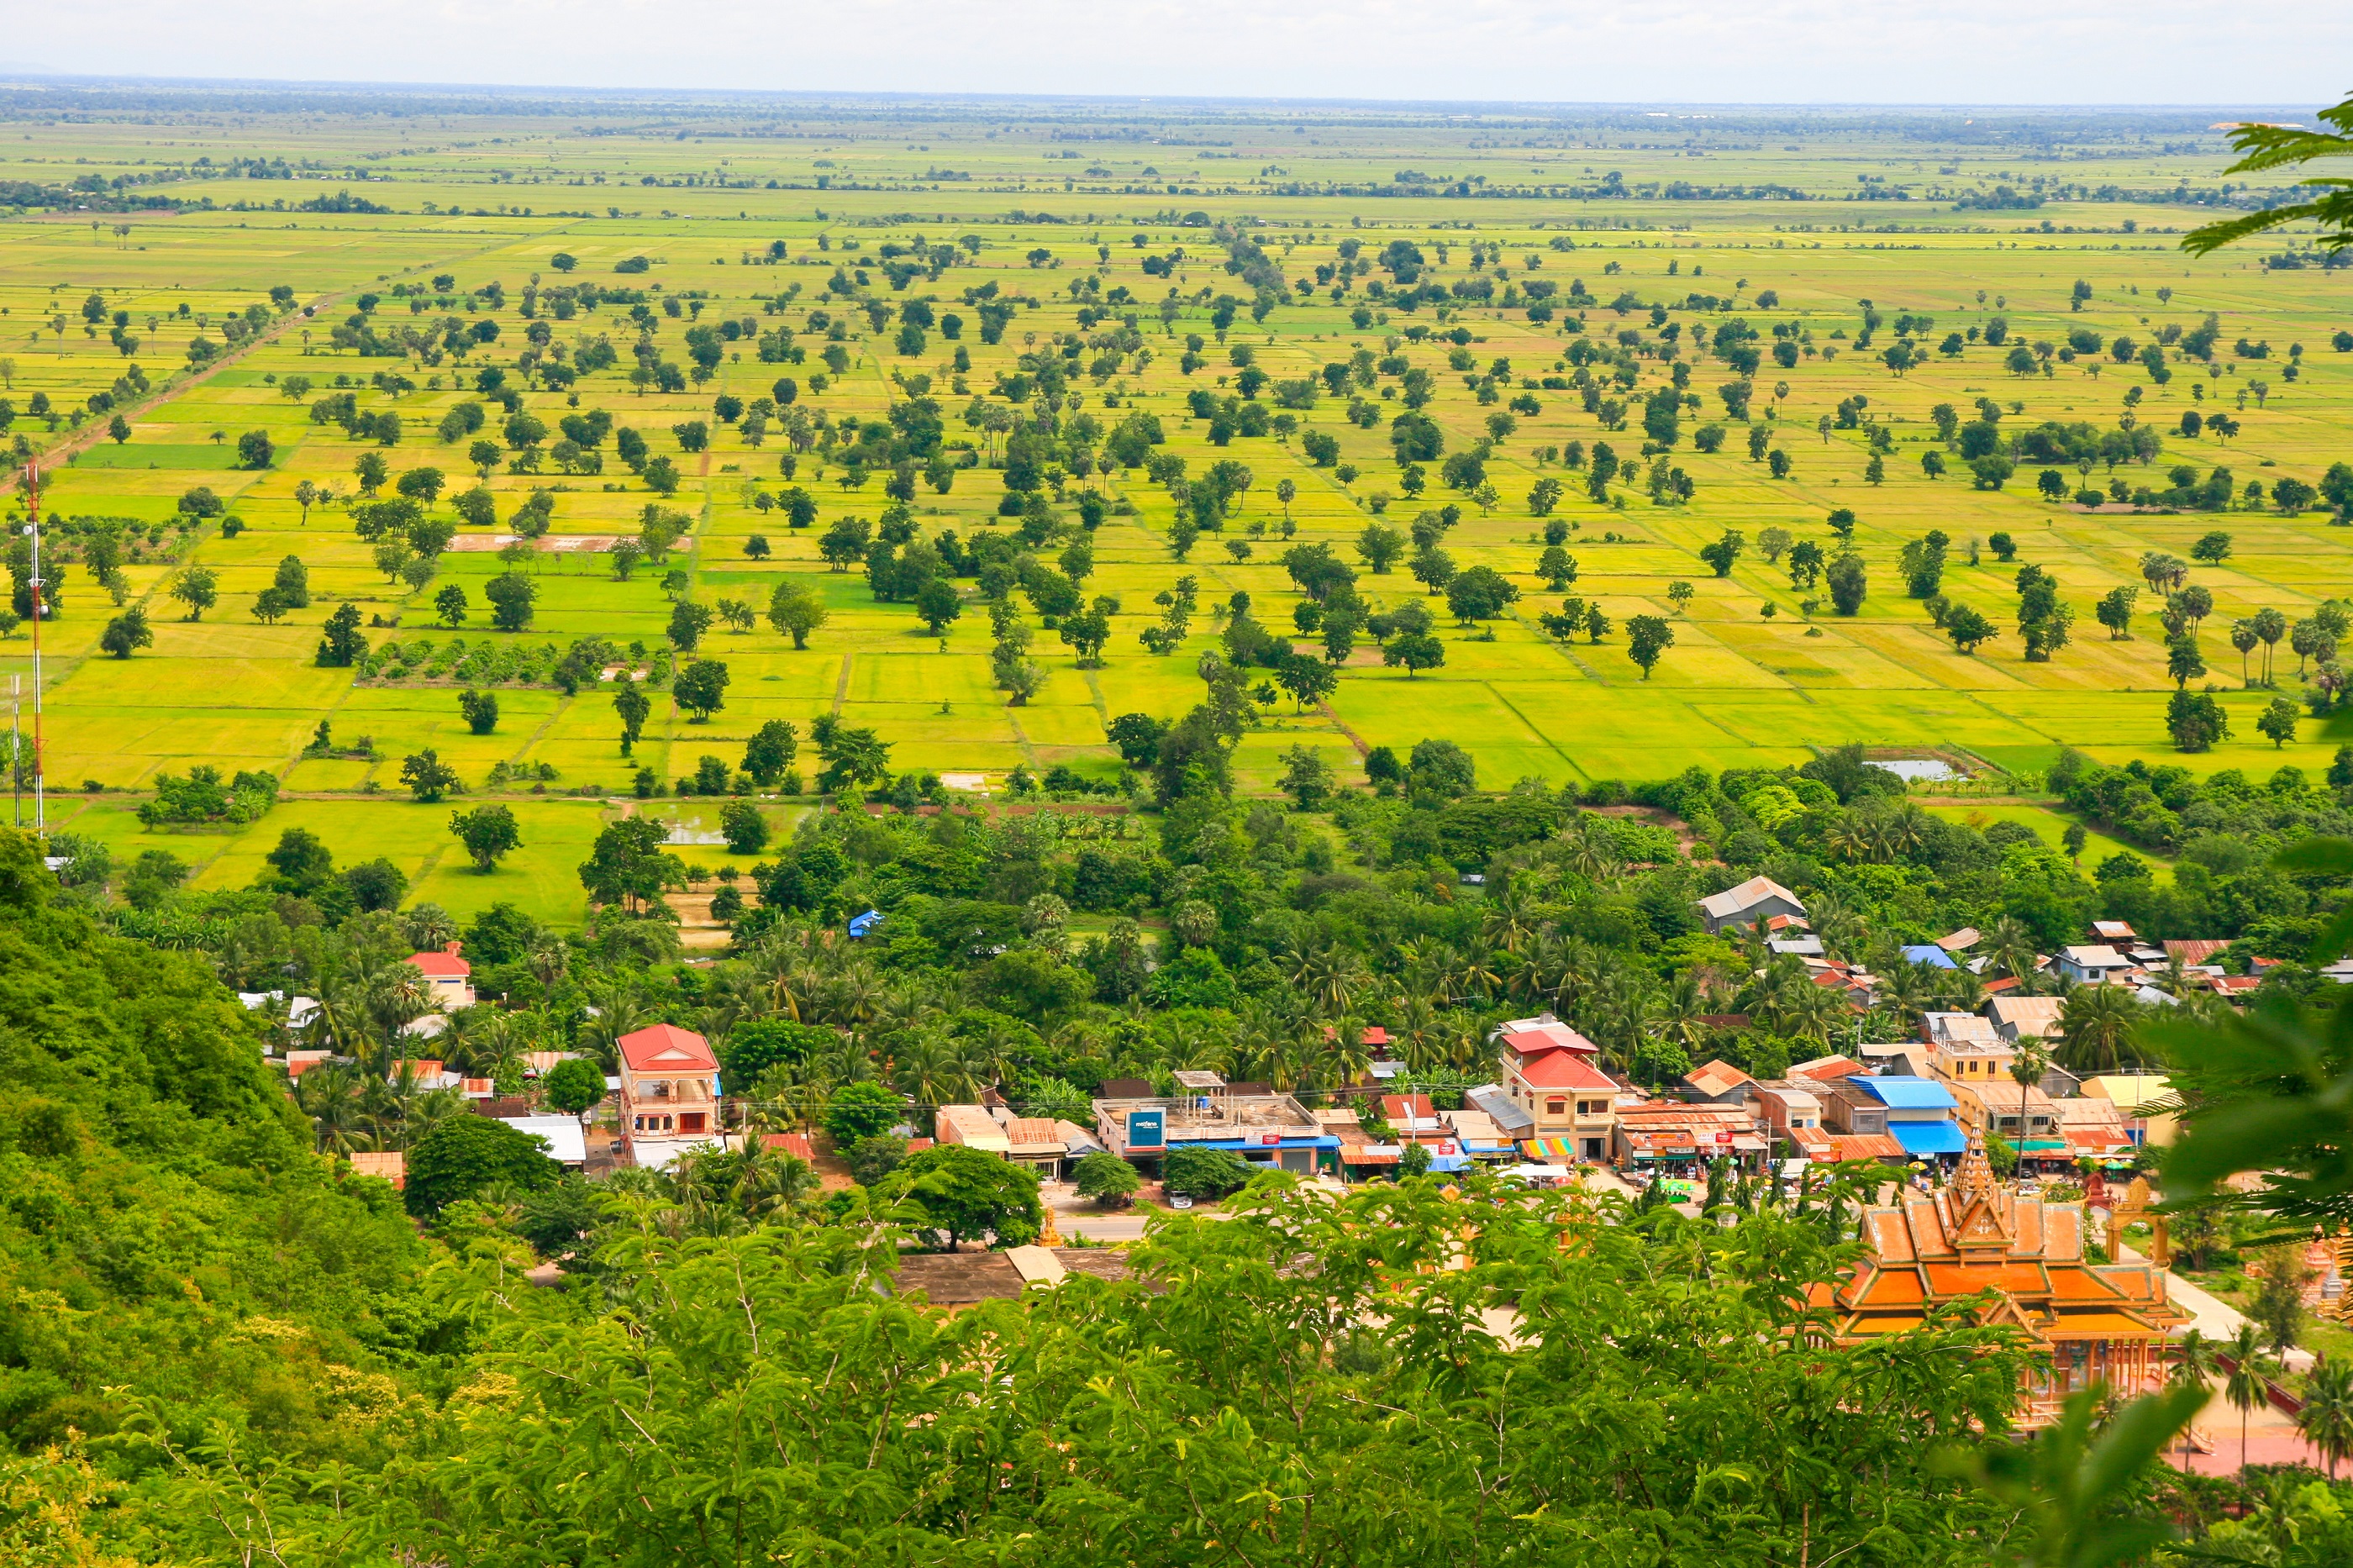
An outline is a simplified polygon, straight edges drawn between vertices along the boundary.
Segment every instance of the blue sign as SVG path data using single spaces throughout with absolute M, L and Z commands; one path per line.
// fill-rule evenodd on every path
M 1157 1109 L 1130 1110 L 1127 1117 L 1126 1142 L 1131 1149 L 1139 1148 L 1155 1149 L 1165 1146 L 1165 1110 Z

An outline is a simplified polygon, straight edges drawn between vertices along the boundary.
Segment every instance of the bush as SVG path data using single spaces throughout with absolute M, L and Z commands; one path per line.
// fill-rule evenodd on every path
M 1166 1154 L 1163 1166 L 1163 1185 L 1169 1195 L 1214 1200 L 1240 1189 L 1254 1173 L 1249 1163 L 1229 1151 L 1198 1148 L 1178 1148 Z

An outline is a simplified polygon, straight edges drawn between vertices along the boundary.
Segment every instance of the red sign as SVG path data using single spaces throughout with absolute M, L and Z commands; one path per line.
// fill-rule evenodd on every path
M 1725 1131 L 1719 1131 L 1715 1135 L 1715 1142 L 1721 1145 L 1731 1143 L 1733 1136 L 1731 1132 Z
M 1261 1133 L 1258 1140 L 1261 1145 L 1270 1146 L 1279 1145 L 1281 1142 L 1281 1135 L 1277 1133 Z

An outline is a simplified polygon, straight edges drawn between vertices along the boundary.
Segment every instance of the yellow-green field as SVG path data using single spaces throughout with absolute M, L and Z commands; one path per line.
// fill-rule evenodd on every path
M 44 514 L 167 524 L 191 485 L 213 488 L 244 531 L 207 525 L 179 561 L 127 566 L 155 642 L 127 660 L 97 651 L 113 605 L 71 563 L 46 647 L 48 780 L 131 791 L 195 763 L 276 771 L 294 797 L 208 860 L 207 883 L 239 881 L 285 825 L 314 826 L 345 858 L 388 853 L 454 910 L 519 893 L 553 914 L 577 902 L 571 874 L 606 806 L 519 795 L 527 851 L 492 879 L 473 877 L 444 829 L 448 809 L 406 804 L 399 760 L 431 746 L 477 790 L 494 763 L 552 765 L 551 793 L 624 794 L 638 764 L 674 778 L 709 753 L 733 764 L 759 723 L 832 713 L 881 732 L 898 768 L 1003 775 L 1019 764 L 1110 773 L 1109 719 L 1189 708 L 1232 594 L 1277 634 L 1293 629 L 1282 522 L 1347 558 L 1383 494 L 1390 524 L 1451 501 L 1464 511 L 1442 548 L 1507 574 L 1522 595 L 1486 641 L 1437 609 L 1445 665 L 1410 679 L 1362 640 L 1328 702 L 1300 715 L 1282 698 L 1239 754 L 1244 787 L 1270 789 L 1289 746 L 1315 745 L 1352 777 L 1362 749 L 1445 736 L 1475 752 L 1482 783 L 1653 778 L 1688 767 L 1794 763 L 1831 743 L 1957 751 L 2031 775 L 2067 744 L 2107 761 L 2158 755 L 2199 768 L 2325 767 L 2353 721 L 2308 720 L 2283 751 L 2253 730 L 2272 690 L 2242 690 L 2228 625 L 2265 606 L 2296 619 L 2353 590 L 2353 538 L 2324 510 L 2133 513 L 2050 505 L 2029 462 L 1999 491 L 1924 475 L 1934 405 L 1996 399 L 2011 431 L 2051 420 L 2114 427 L 2132 389 L 2164 452 L 2116 476 L 2162 489 L 2170 466 L 2311 483 L 2353 452 L 2353 358 L 2331 343 L 2353 321 L 2353 269 L 2263 268 L 2296 237 L 2195 262 L 2178 237 L 2214 211 L 2156 198 L 2216 188 L 2228 156 L 2217 135 L 2092 129 L 2063 162 L 2011 141 L 1684 130 L 1606 153 L 1591 139 L 1514 149 L 1478 125 L 1243 117 L 1070 155 L 1044 127 L 877 118 L 772 135 L 718 117 L 656 133 L 449 117 L 428 135 L 355 116 L 30 123 L 0 151 L 0 179 L 134 174 L 187 204 L 179 213 L 31 213 L 0 221 L 0 354 L 26 445 L 68 452 L 43 484 Z M 659 702 L 635 760 L 621 757 L 609 689 L 501 687 L 496 731 L 469 734 L 450 684 L 361 682 L 311 659 L 327 610 L 355 603 L 373 642 L 486 638 L 491 553 L 452 552 L 416 591 L 377 572 L 343 503 L 297 504 L 305 481 L 352 500 L 364 452 L 471 485 L 466 448 L 434 433 L 486 364 L 514 368 L 532 281 L 691 297 L 702 320 L 792 327 L 807 363 L 763 363 L 745 337 L 700 387 L 641 393 L 627 378 L 637 329 L 614 304 L 545 321 L 564 346 L 608 337 L 620 363 L 524 401 L 543 420 L 603 408 L 680 466 L 689 595 L 763 605 L 780 580 L 809 580 L 832 613 L 804 652 L 770 629 L 712 631 L 704 648 L 732 673 L 725 709 L 701 724 Z M 794 375 L 806 408 L 872 422 L 909 401 L 903 375 L 929 374 L 950 443 L 989 450 L 965 407 L 1076 326 L 1072 281 L 1085 279 L 1151 355 L 1074 378 L 1062 416 L 1154 413 L 1191 476 L 1232 458 L 1252 476 L 1225 530 L 1171 559 L 1172 497 L 1139 468 L 1068 480 L 1060 517 L 1089 486 L 1123 503 L 1100 527 L 1087 592 L 1121 602 L 1101 668 L 1038 631 L 1043 689 L 1017 707 L 991 684 L 987 617 L 975 588 L 944 639 L 817 555 L 827 524 L 888 506 L 879 472 L 853 491 L 819 448 L 797 459 L 821 515 L 804 531 L 752 503 L 786 487 L 776 433 L 756 448 L 719 423 L 707 453 L 683 453 L 670 428 Z M 1472 445 L 1513 397 L 1535 398 L 1489 457 L 1492 510 L 1442 486 L 1403 498 L 1385 427 L 1359 428 L 1327 392 L 1291 435 L 1212 445 L 1186 393 L 1230 394 L 1240 345 L 1277 382 L 1366 350 L 1430 371 L 1449 452 Z M 2091 608 L 2153 549 L 2179 554 L 2217 529 L 2233 536 L 2230 559 L 2189 574 L 2214 600 L 2202 647 L 2234 737 L 2196 757 L 2169 752 L 2164 640 L 2147 589 L 2128 640 L 2110 640 Z M 671 604 L 651 565 L 620 583 L 597 554 L 540 558 L 531 643 L 662 644 Z M 1397 239 L 1419 245 L 1435 280 L 1583 281 L 1598 302 L 1546 321 L 1475 299 L 1408 312 L 1315 281 L 1356 240 L 1368 258 Z M 2014 375 L 1983 342 L 1948 358 L 1934 346 L 2001 316 L 2014 342 L 2150 337 L 2215 314 L 2214 364 L 2176 361 L 2168 384 L 2101 353 Z M 533 487 L 555 487 L 555 535 L 630 534 L 651 494 L 606 447 L 601 475 L 492 474 L 501 521 Z M 1717 396 L 1732 368 L 1691 342 L 1733 319 L 1803 333 L 1807 355 L 1756 374 L 1755 414 L 1791 470 L 1775 479 Z M 1829 546 L 1835 508 L 1852 508 L 1871 587 L 1861 615 L 1838 616 L 1755 548 L 1767 527 Z M 1603 643 L 1547 639 L 1531 486 L 1560 479 L 1577 584 L 1617 626 Z M 1696 488 L 1688 504 L 1653 505 L 1643 491 L 1640 402 L 1681 361 L 1702 404 L 1669 456 Z M 459 359 L 365 358 L 332 342 L 364 289 L 379 327 L 495 320 L 498 340 Z M 1957 653 L 1901 585 L 1897 552 L 1932 528 L 1954 540 L 1943 591 L 2002 627 L 1973 658 Z M 2060 580 L 2076 638 L 2047 664 L 2023 658 L 2011 574 L 1984 542 L 2000 531 Z M 1609 432 L 1564 389 L 1572 343 L 1638 334 L 1630 424 Z M 997 527 L 1001 475 L 984 464 L 915 497 L 925 531 Z M 188 343 L 283 285 L 301 306 L 207 375 L 187 368 Z M 961 315 L 969 370 L 937 330 L 910 356 L 856 308 L 866 298 Z M 1254 238 L 1295 289 L 1258 325 L 1212 223 Z M 1633 470 L 1607 507 L 1541 448 L 1611 442 Z M 338 379 L 403 427 L 390 448 L 309 417 Z M 88 405 L 134 362 L 162 391 L 115 442 Z M 1164 658 L 1138 642 L 1180 572 L 1200 582 L 1191 637 Z M 251 606 L 285 554 L 309 565 L 312 606 L 264 626 Z M 58 812 L 124 849 L 155 841 L 110 795 Z M 2029 210 L 1956 209 L 1958 193 L 2066 180 L 2071 196 Z M 206 178 L 192 161 L 258 154 L 319 164 L 293 181 Z M 1511 363 L 1482 404 L 1440 342 L 1406 342 L 1405 328 L 1467 329 L 1475 372 Z M 1893 437 L 1883 484 L 1866 483 L 1866 428 L 1817 428 L 1855 395 Z M 1626 621 L 1668 616 L 1676 639 L 1648 681 L 1627 658 Z M 1879 360 L 1899 314 L 1926 315 L 1926 363 L 1898 377 Z M 957 264 L 893 289 L 883 248 L 960 246 Z M 844 322 L 851 368 L 819 394 L 816 306 Z M 379 763 L 301 758 L 318 722 L 375 741 Z M 1361 195 L 1410 167 L 1501 195 Z M 167 590 L 190 563 L 217 574 L 219 602 L 193 623 Z M 967 289 L 1023 298 L 999 344 L 983 344 Z M 1811 196 L 1677 200 L 1641 193 L 1676 179 Z M 343 188 L 397 210 L 376 215 L 281 210 Z M 1377 605 L 1423 595 L 1402 563 L 1356 584 Z M 1725 578 L 1696 552 L 1730 527 L 1751 542 Z M 456 634 L 434 624 L 433 596 L 457 583 L 475 607 Z M 653 314 L 659 357 L 684 365 L 687 315 Z M 2235 439 L 2178 433 L 2187 408 L 2237 417 Z M 270 468 L 237 468 L 237 437 L 260 429 L 276 446 Z M 1306 457 L 1308 433 L 1335 437 L 1353 484 Z M 24 628 L 0 644 L 0 674 L 30 674 Z M 1911 200 L 1853 200 L 1860 174 L 1907 188 Z M 1852 350 L 1865 299 L 1886 319 L 1870 351 Z M 1696 453 L 1690 431 L 1713 421 L 1731 432 L 1721 453 Z M 1385 419 L 1402 406 L 1388 374 L 1364 395 Z M 1244 307 L 1221 342 L 1209 316 L 1223 293 Z M 60 412 L 55 431 L 25 410 L 37 390 Z M 1635 195 L 1577 195 L 1614 170 Z M 367 384 L 386 370 L 416 384 L 396 397 Z M 1681 330 L 1671 361 L 1647 306 Z M 2280 690 L 2303 690 L 2283 643 Z M 852 298 L 824 300 L 838 264 Z M 136 351 L 109 341 L 117 310 Z

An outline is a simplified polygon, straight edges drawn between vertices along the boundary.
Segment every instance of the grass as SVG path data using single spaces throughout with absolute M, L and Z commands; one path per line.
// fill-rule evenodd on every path
M 2353 721 L 2308 721 L 2276 752 L 2253 728 L 2272 691 L 2242 689 L 2223 633 L 2232 618 L 2275 605 L 2294 617 L 2353 588 L 2353 536 L 2319 514 L 2127 515 L 2053 509 L 2035 494 L 2032 466 L 1999 492 L 1923 474 L 1922 456 L 1941 449 L 1928 416 L 1985 396 L 2008 427 L 2135 417 L 2165 434 L 2166 466 L 2228 464 L 2239 483 L 2316 479 L 2353 447 L 2353 359 L 2331 349 L 2353 275 L 2255 266 L 2255 253 L 2190 260 L 2177 232 L 2206 215 L 2147 199 L 2040 212 L 1959 211 L 1952 196 L 2025 176 L 1987 146 L 1862 128 L 1769 134 L 1694 128 L 1710 181 L 1795 185 L 1807 203 L 1564 197 L 1591 154 L 1493 145 L 1475 132 L 1409 116 L 1303 146 L 1282 126 L 1243 119 L 1213 161 L 1165 137 L 1080 179 L 1046 129 L 926 121 L 929 146 L 864 137 L 828 152 L 830 180 L 856 185 L 813 198 L 817 153 L 798 142 L 735 153 L 751 186 L 670 184 L 703 171 L 708 149 L 613 126 L 560 131 L 533 121 L 526 159 L 493 195 L 489 135 L 470 153 L 389 141 L 362 116 L 306 119 L 301 136 L 396 177 L 388 216 L 193 210 L 135 217 L 130 235 L 30 218 L 0 226 L 0 356 L 15 360 L 10 396 L 86 409 L 126 363 L 102 331 L 85 333 L 79 302 L 95 288 L 142 340 L 135 358 L 168 395 L 53 470 L 50 516 L 169 520 L 178 495 L 204 483 L 222 494 L 245 531 L 206 532 L 194 561 L 217 574 L 220 601 L 189 624 L 166 595 L 176 569 L 134 566 L 155 646 L 127 662 L 96 653 L 114 611 L 69 562 L 47 669 L 52 778 L 129 789 L 198 761 L 273 768 L 301 795 L 207 861 L 206 879 L 247 877 L 267 839 L 307 812 L 453 905 L 512 877 L 550 917 L 576 917 L 570 876 L 594 806 L 526 799 L 528 868 L 480 879 L 451 864 L 439 822 L 366 788 L 395 789 L 398 759 L 431 746 L 474 784 L 498 761 L 547 763 L 556 789 L 682 773 L 767 721 L 827 713 L 880 731 L 902 767 L 987 773 L 1111 764 L 1103 726 L 1115 715 L 1182 712 L 1200 693 L 1198 659 L 1237 594 L 1265 626 L 1286 631 L 1300 598 L 1280 563 L 1285 522 L 1349 560 L 1378 492 L 1398 492 L 1387 437 L 1325 395 L 1302 419 L 1363 472 L 1352 484 L 1305 458 L 1303 442 L 1240 437 L 1229 447 L 1187 413 L 1186 395 L 1233 392 L 1240 346 L 1275 379 L 1308 376 L 1364 347 L 1432 374 L 1449 451 L 1485 437 L 1510 398 L 1535 398 L 1486 461 L 1495 505 L 1431 492 L 1384 520 L 1451 501 L 1457 566 L 1489 565 L 1522 595 L 1487 640 L 1472 637 L 1400 567 L 1357 588 L 1386 605 L 1418 597 L 1437 610 L 1446 663 L 1410 679 L 1362 650 L 1326 707 L 1296 714 L 1287 699 L 1243 748 L 1239 776 L 1271 788 L 1283 751 L 1307 743 L 1337 763 L 1434 735 L 1464 743 L 1489 785 L 1797 762 L 1831 744 L 1961 749 L 2035 772 L 2073 744 L 2106 762 L 2162 754 L 2200 771 L 2326 765 Z M 342 506 L 294 494 L 305 480 L 350 500 L 355 462 L 436 466 L 455 491 L 475 481 L 435 428 L 486 363 L 516 378 L 514 357 L 534 323 L 571 348 L 602 334 L 623 351 L 636 339 L 624 307 L 558 319 L 522 308 L 526 281 L 563 282 L 550 258 L 580 258 L 571 280 L 661 286 L 655 301 L 653 342 L 684 363 L 689 317 L 657 301 L 695 296 L 701 321 L 786 325 L 811 353 L 802 365 L 765 363 L 739 336 L 705 384 L 638 394 L 618 368 L 582 378 L 580 409 L 604 408 L 679 464 L 694 522 L 679 557 L 690 593 L 762 605 L 781 581 L 818 589 L 832 618 L 805 652 L 763 626 L 710 640 L 732 670 L 727 706 L 706 725 L 659 710 L 638 756 L 621 759 L 606 693 L 503 690 L 497 732 L 474 738 L 447 688 L 360 685 L 311 662 L 319 620 L 347 599 L 374 640 L 449 637 L 429 602 L 450 583 L 482 626 L 494 554 L 451 553 L 422 591 L 386 579 Z M 844 515 L 874 519 L 887 503 L 875 475 L 855 490 L 822 447 L 797 455 L 819 527 L 800 531 L 751 503 L 785 487 L 778 438 L 755 447 L 723 425 L 705 454 L 682 452 L 671 427 L 709 419 L 713 397 L 797 382 L 829 419 L 884 419 L 909 401 L 891 373 L 930 374 L 949 442 L 985 444 L 960 416 L 1023 356 L 1082 331 L 1071 280 L 1129 291 L 1142 348 L 1102 380 L 1080 375 L 1098 440 L 1132 409 L 1152 413 L 1191 474 L 1241 460 L 1253 474 L 1223 538 L 1206 536 L 1181 566 L 1168 552 L 1171 496 L 1136 470 L 1092 481 L 1124 504 L 1095 533 L 1088 594 L 1117 598 L 1103 667 L 1082 670 L 1050 629 L 1035 626 L 1039 694 L 1012 708 L 990 680 L 987 617 L 976 602 L 942 639 L 832 570 L 817 538 Z M 1525 384 L 1564 375 L 1575 336 L 1514 308 L 1388 306 L 1318 288 L 1220 335 L 1195 292 L 1241 291 L 1212 229 L 1176 225 L 1170 207 L 1240 219 L 1288 279 L 1341 260 L 1342 240 L 1418 245 L 1442 281 L 1583 279 L 1602 301 L 1627 289 L 1683 329 L 1672 363 L 1645 310 L 1582 311 L 1588 342 L 1637 333 L 1641 394 L 1681 363 L 1702 405 L 1668 457 L 1697 487 L 1689 505 L 1651 506 L 1640 485 L 1638 418 L 1605 432 L 1573 393 Z M 2204 532 L 2233 535 L 2228 562 L 2192 573 L 2215 598 L 2206 654 L 2233 736 L 2197 756 L 2168 751 L 2162 637 L 2146 593 L 2129 640 L 2109 640 L 2090 606 Z M 2168 384 L 2102 357 L 2018 378 L 1982 342 L 1897 376 L 1856 346 L 1861 299 L 1936 319 L 1921 342 L 2000 317 L 2019 341 L 2063 343 L 2221 318 L 2219 372 L 2176 364 Z M 661 646 L 670 605 L 660 568 L 615 582 L 599 557 L 543 559 L 531 638 Z M 1737 426 L 1720 454 L 1694 450 L 1688 431 L 1723 421 L 1730 370 L 1691 336 L 1735 320 L 1804 332 L 1811 353 L 1756 377 L 1761 426 L 1795 467 L 1779 481 L 1750 459 Z M 1755 546 L 1767 527 L 1832 543 L 1825 519 L 1852 507 L 1872 589 L 1861 615 L 1809 617 L 1787 574 Z M 2087 134 L 2078 180 L 2155 194 L 2211 184 L 2224 160 L 2219 136 Z M 489 481 L 503 521 L 534 487 L 554 489 L 558 535 L 631 532 L 653 495 L 612 458 L 599 475 L 495 473 Z M 966 327 L 957 344 L 935 332 L 914 357 L 859 311 L 827 306 L 854 368 L 820 395 L 812 325 L 836 267 L 892 305 L 926 295 Z M 170 129 L 104 120 L 31 126 L 0 168 L 153 169 Z M 1544 525 L 1525 500 L 1549 476 L 1567 486 L 1573 591 L 1618 623 L 1607 641 L 1559 647 L 1537 617 L 1556 605 L 1533 572 Z M 380 295 L 375 324 L 497 321 L 496 345 L 435 363 L 364 358 L 331 344 L 362 288 Z M 319 310 L 202 382 L 175 371 L 202 319 L 227 315 L 285 283 Z M 1957 653 L 1901 590 L 1901 548 L 1933 527 L 1953 540 L 1943 591 L 2004 631 L 1973 658 Z M 2049 663 L 2026 662 L 2012 620 L 2018 563 L 2061 580 L 2079 639 Z M 1494 181 L 1478 204 L 1400 196 L 1370 210 L 1324 185 L 1438 165 Z M 1003 526 L 999 474 L 965 468 L 944 495 L 923 487 L 914 509 L 926 531 Z M 297 374 L 404 421 L 389 449 L 316 422 L 281 384 Z M 881 270 L 884 244 L 972 233 L 978 251 L 895 290 Z M 1602 506 L 1540 448 L 1609 440 L 1635 467 Z M 1187 574 L 1198 585 L 1192 635 L 1174 656 L 1145 651 L 1155 595 Z M 1450 363 L 1451 344 L 1401 341 L 1406 326 L 1467 329 L 1475 370 L 1509 359 L 1495 402 L 1481 404 Z M 248 613 L 290 553 L 308 564 L 314 603 L 274 627 Z M 383 764 L 299 760 L 321 719 L 374 736 Z M 1884 483 L 1866 483 L 1864 428 L 1836 429 L 1835 409 L 1866 397 L 1892 443 Z M 1630 616 L 1667 614 L 1676 634 L 1650 679 L 1626 655 Z M 1692 167 L 1663 146 L 1613 149 L 1637 192 Z M 1019 308 L 997 344 L 980 342 L 966 289 L 993 283 Z M 2228 409 L 2244 430 L 2227 445 L 2178 433 L 2184 409 Z M 237 436 L 267 428 L 279 450 L 265 472 L 233 467 Z M 1909 186 L 1908 203 L 1852 201 L 1859 165 Z M 1751 542 L 1720 578 L 1697 558 L 1727 527 Z M 2036 806 L 1931 806 L 2012 816 L 2055 838 L 2063 822 Z M 251 183 L 193 176 L 172 187 L 227 205 Z M 25 635 L 0 641 L 0 675 L 29 673 Z M 524 401 L 546 423 L 573 401 L 552 390 Z M 1685 294 L 1732 295 L 1732 311 L 1683 309 Z M 382 370 L 416 383 L 397 398 L 369 385 Z M 643 278 L 610 271 L 623 256 L 657 255 Z M 928 189 L 921 175 L 951 165 L 974 179 Z M 93 829 L 116 834 L 112 802 L 85 808 Z M 1164 331 L 1156 303 L 1175 285 L 1185 303 Z M 2278 658 L 2279 690 L 2302 689 L 2292 656 Z M 2273 345 L 2269 359 L 2234 358 L 2240 337 Z M 1173 279 L 1140 265 L 1185 247 Z M 1997 532 L 2018 541 L 2018 563 L 1998 561 Z

